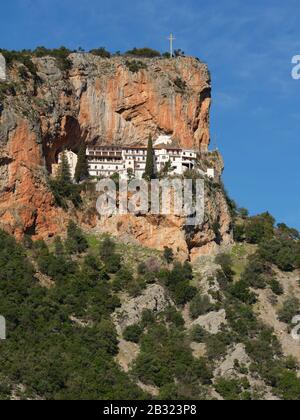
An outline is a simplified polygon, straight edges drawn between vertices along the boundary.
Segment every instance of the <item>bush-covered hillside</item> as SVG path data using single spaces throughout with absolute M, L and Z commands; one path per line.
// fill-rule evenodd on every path
M 1 364 L 0 395 L 2 399 L 19 398 L 48 399 L 221 399 L 300 399 L 299 358 L 288 356 L 276 331 L 260 315 L 260 300 L 267 295 L 279 323 L 289 337 L 292 317 L 300 311 L 298 283 L 292 297 L 281 278 L 285 275 L 297 278 L 299 266 L 299 232 L 284 225 L 275 226 L 275 221 L 268 213 L 251 218 L 243 211 L 235 211 L 235 232 L 237 243 L 230 254 L 222 254 L 209 264 L 214 268 L 210 275 L 205 274 L 204 260 L 194 265 L 175 261 L 171 250 L 166 248 L 164 253 L 119 244 L 109 237 L 86 236 L 73 222 L 69 223 L 66 239 L 56 238 L 48 245 L 43 241 L 34 242 L 27 236 L 21 245 L 4 232 L 0 232 L 0 312 L 7 320 L 8 340 L 0 342 L 0 360 Z M 154 310 L 144 309 L 134 315 L 136 322 L 127 322 L 133 314 L 126 309 L 130 303 L 136 309 L 156 284 L 162 287 L 166 296 L 163 306 Z M 135 352 L 124 372 L 119 363 L 124 343 Z M 161 296 L 153 296 L 158 302 Z

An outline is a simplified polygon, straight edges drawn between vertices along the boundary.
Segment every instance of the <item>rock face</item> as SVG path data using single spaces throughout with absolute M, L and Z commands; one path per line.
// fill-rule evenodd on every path
M 121 57 L 106 59 L 87 54 L 71 54 L 70 59 L 72 64 L 69 70 L 61 71 L 54 58 L 32 58 L 37 69 L 37 75 L 32 75 L 20 62 L 7 69 L 7 82 L 9 86 L 5 96 L 0 99 L 0 223 L 3 228 L 19 236 L 26 232 L 40 236 L 51 235 L 62 230 L 65 220 L 63 213 L 53 207 L 53 198 L 47 185 L 47 175 L 61 150 L 67 147 L 77 152 L 80 142 L 107 144 L 145 144 L 150 133 L 154 138 L 164 135 L 170 136 L 174 144 L 206 150 L 210 141 L 209 130 L 209 112 L 211 100 L 210 76 L 206 65 L 193 58 L 163 59 L 139 59 L 141 69 L 136 72 L 128 62 L 134 60 Z
M 162 312 L 169 306 L 174 305 L 174 304 L 162 286 L 155 284 L 150 286 L 145 290 L 141 296 L 127 300 L 123 303 L 121 308 L 117 309 L 114 315 L 114 320 L 118 333 L 123 332 L 126 327 L 139 323 L 142 319 L 143 311 L 148 310 L 156 314 Z
M 214 335 L 218 334 L 222 330 L 222 326 L 226 326 L 227 323 L 225 310 L 221 310 L 217 312 L 211 312 L 205 315 L 201 316 L 192 323 L 191 327 L 198 326 L 202 326 L 205 330 Z
M 163 251 L 165 247 L 171 248 L 177 259 L 182 260 L 190 259 L 195 264 L 203 256 L 209 255 L 213 256 L 220 252 L 227 252 L 233 243 L 232 226 L 232 222 L 230 213 L 224 192 L 220 184 L 206 180 L 204 187 L 204 208 L 205 212 L 203 222 L 194 226 L 188 226 L 186 222 L 186 218 L 175 214 L 163 215 L 137 215 L 129 214 L 123 215 L 118 214 L 111 217 L 100 215 L 94 231 L 101 233 L 107 232 L 126 242 L 142 245 L 151 248 Z M 203 266 L 202 261 L 199 265 Z

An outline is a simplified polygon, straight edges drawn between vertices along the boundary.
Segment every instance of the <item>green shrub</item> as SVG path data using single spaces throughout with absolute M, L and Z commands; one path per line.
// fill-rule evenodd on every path
M 232 344 L 232 339 L 229 334 L 225 333 L 226 332 L 222 332 L 215 335 L 211 334 L 207 335 L 205 342 L 207 350 L 207 356 L 209 360 L 214 361 L 226 355 L 227 351 L 228 345 Z
M 205 343 L 207 338 L 209 334 L 204 328 L 198 325 L 195 325 L 192 329 L 190 334 L 191 340 L 197 343 Z
M 172 306 L 169 306 L 165 311 L 164 313 L 166 322 L 172 324 L 176 327 L 179 328 L 183 327 L 185 323 L 183 318 L 180 312 L 176 310 L 176 308 Z
M 237 242 L 244 242 L 245 238 L 245 225 L 240 223 L 235 223 L 233 227 L 233 231 L 234 241 Z
M 250 218 L 246 224 L 245 231 L 246 241 L 253 244 L 258 244 L 264 240 L 268 240 L 272 238 L 274 234 L 274 225 L 275 221 L 273 217 L 268 213 L 263 213 L 263 214 Z
M 151 58 L 160 57 L 161 53 L 157 51 L 150 48 L 144 47 L 146 48 L 133 48 L 133 49 L 126 52 L 125 55 L 130 55 L 140 57 Z
M 140 278 L 136 278 L 138 279 L 134 279 L 127 285 L 126 290 L 131 297 L 137 297 L 141 295 L 143 291 L 146 287 L 146 283 L 144 279 Z
M 111 57 L 111 53 L 108 51 L 107 51 L 105 47 L 101 47 L 99 48 L 98 48 L 90 50 L 90 53 L 96 56 L 98 56 L 104 58 L 109 58 Z
M 241 383 L 239 380 L 235 379 L 231 379 L 219 378 L 216 382 L 215 387 L 216 391 L 226 400 L 240 400 L 242 389 Z
M 116 245 L 114 241 L 110 238 L 106 237 L 102 242 L 100 245 L 100 256 L 103 262 L 104 262 L 108 272 L 113 274 L 118 272 L 120 270 L 121 266 L 121 257 L 116 251 Z
M 171 264 L 174 260 L 174 254 L 172 249 L 168 247 L 165 247 L 164 250 L 164 258 L 168 264 Z
M 122 267 L 117 273 L 113 281 L 113 288 L 115 291 L 119 291 L 126 290 L 129 284 L 133 282 L 134 278 L 133 279 L 133 274 L 131 270 L 125 267 Z
M 133 372 L 143 383 L 155 385 L 159 387 L 164 387 L 171 384 L 176 384 L 180 385 L 182 390 L 184 387 L 197 389 L 197 384 L 202 374 L 204 382 L 210 376 L 209 372 L 204 370 L 204 363 L 199 366 L 193 357 L 191 350 L 183 332 L 172 327 L 168 328 L 158 323 L 148 327 L 148 334 L 144 334 L 141 340 L 141 350 L 134 367 Z
M 139 324 L 136 324 L 129 326 L 124 330 L 123 334 L 123 338 L 127 341 L 135 343 L 139 343 L 141 336 L 143 333 L 143 329 Z
M 285 237 L 275 238 L 270 241 L 266 241 L 261 243 L 259 249 L 259 253 L 265 260 L 277 265 L 282 271 L 291 271 L 297 267 L 297 259 L 299 256 L 299 243 L 289 238 Z
M 183 305 L 190 301 L 195 296 L 197 292 L 196 288 L 190 285 L 190 281 L 193 277 L 192 268 L 189 263 L 179 264 L 181 263 L 176 262 L 172 270 L 161 270 L 157 275 L 159 279 L 170 291 L 175 303 L 179 305 Z
M 68 260 L 63 256 L 57 256 L 49 252 L 49 255 L 45 256 L 40 256 L 38 259 L 38 266 L 40 271 L 45 274 L 49 276 L 54 280 L 59 282 L 65 280 L 66 274 L 71 275 L 74 271 L 74 263 Z
M 129 71 L 133 73 L 137 73 L 142 70 L 147 69 L 147 65 L 144 63 L 140 61 L 134 60 L 127 60 L 125 63 L 126 67 L 130 70 Z
M 192 286 L 190 286 L 188 282 L 183 282 L 176 285 L 175 288 L 173 295 L 173 298 L 176 304 L 181 305 L 183 305 L 187 303 L 193 299 L 197 292 L 196 288 Z
M 216 264 L 220 265 L 228 281 L 232 281 L 234 274 L 234 272 L 232 268 L 233 266 L 233 262 L 231 256 L 228 254 L 219 254 L 215 259 Z
M 295 372 L 293 372 L 285 370 L 281 373 L 277 379 L 276 387 L 277 385 L 279 395 L 285 400 L 292 401 L 299 401 L 300 399 L 300 381 Z
M 88 249 L 88 243 L 80 228 L 72 221 L 70 221 L 68 225 L 67 232 L 67 237 L 66 242 L 65 244 L 66 248 L 70 254 L 80 254 L 84 252 Z
M 63 255 L 65 252 L 64 246 L 60 237 L 58 235 L 57 238 L 56 236 L 54 240 L 55 254 L 58 255 Z
M 67 48 L 63 46 L 57 49 L 48 49 L 44 47 L 37 47 L 33 52 L 34 55 L 38 57 L 43 57 L 50 56 L 55 58 L 56 60 L 57 65 L 60 69 L 62 71 L 66 71 L 70 70 L 72 66 L 72 62 L 69 60 L 69 56 L 72 52 Z
M 145 275 L 147 272 L 147 267 L 145 262 L 140 262 L 142 263 L 139 263 L 137 270 L 138 274 L 141 275 Z
M 120 270 L 121 264 L 121 257 L 120 255 L 116 253 L 106 258 L 104 262 L 108 272 L 112 274 L 116 273 Z
M 269 284 L 272 291 L 272 292 L 278 296 L 280 296 L 284 293 L 284 289 L 283 288 L 279 282 L 279 281 L 274 278 L 272 278 Z
M 278 312 L 278 319 L 282 322 L 289 324 L 291 324 L 293 318 L 300 313 L 300 303 L 298 299 L 294 297 L 290 297 L 284 302 L 281 308 Z
M 209 296 L 207 295 L 202 296 L 198 293 L 192 300 L 190 303 L 190 315 L 192 319 L 196 319 L 200 316 L 204 315 L 208 313 L 214 309 L 214 305 L 212 304 Z
M 204 385 L 210 385 L 214 375 L 212 370 L 209 366 L 209 364 L 208 360 L 204 358 L 201 358 L 194 361 L 192 367 L 193 370 L 198 379 L 200 379 L 201 383 Z
M 251 292 L 249 288 L 249 286 L 247 282 L 243 280 L 241 280 L 230 286 L 228 290 L 231 295 L 242 302 L 246 304 L 252 305 L 256 303 L 257 299 L 255 293 Z
M 11 83 L 1 82 L 0 83 L 0 101 L 4 101 L 5 97 L 8 96 L 15 96 L 16 94 L 16 90 L 15 85 Z
M 174 83 L 176 87 L 179 91 L 184 92 L 186 91 L 187 87 L 187 83 L 183 80 L 181 78 L 177 77 L 174 81 Z
M 150 326 L 154 324 L 155 324 L 156 320 L 154 313 L 150 310 L 146 309 L 144 309 L 142 313 L 142 318 L 141 325 L 145 328 Z
M 241 276 L 241 280 L 250 287 L 259 289 L 263 289 L 266 287 L 268 280 L 268 276 L 270 273 L 270 269 L 268 265 L 258 254 L 254 254 L 249 257 L 247 265 L 244 271 Z

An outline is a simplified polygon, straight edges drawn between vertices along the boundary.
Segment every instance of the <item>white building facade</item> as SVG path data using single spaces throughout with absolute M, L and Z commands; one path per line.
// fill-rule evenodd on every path
M 142 178 L 145 171 L 147 155 L 147 147 L 141 147 L 93 146 L 87 148 L 87 156 L 89 167 L 89 172 L 92 177 L 109 177 L 118 172 L 121 178 L 126 178 L 130 173 L 137 178 Z M 157 174 L 168 165 L 170 173 L 174 174 L 181 175 L 187 170 L 195 169 L 197 166 L 198 153 L 193 150 L 167 147 L 163 146 L 154 148 L 154 169 Z M 206 175 L 210 177 L 214 177 L 214 170 L 210 170 Z
M 74 179 L 75 175 L 75 172 L 77 164 L 78 159 L 77 154 L 71 151 L 71 150 L 67 150 L 58 154 L 58 163 L 52 165 L 52 174 L 55 178 L 58 175 L 59 167 L 62 161 L 62 158 L 64 152 L 65 154 L 69 165 L 71 177 Z
M 6 61 L 3 55 L 0 52 L 0 81 L 6 81 Z

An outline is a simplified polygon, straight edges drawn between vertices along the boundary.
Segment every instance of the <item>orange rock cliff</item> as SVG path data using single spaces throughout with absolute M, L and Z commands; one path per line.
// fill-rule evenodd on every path
M 169 135 L 175 144 L 206 151 L 210 142 L 209 125 L 209 114 L 211 102 L 211 85 L 210 76 L 207 66 L 195 58 L 185 57 L 174 59 L 140 59 L 140 68 L 136 71 L 124 56 L 105 59 L 88 54 L 72 54 L 70 58 L 72 65 L 69 70 L 61 71 L 54 58 L 33 58 L 38 73 L 34 76 L 19 69 L 25 66 L 16 63 L 8 72 L 8 81 L 11 86 L 4 97 L 0 98 L 0 226 L 19 237 L 26 233 L 38 236 L 51 236 L 60 231 L 67 221 L 67 215 L 55 206 L 53 197 L 48 186 L 48 176 L 59 152 L 66 147 L 76 151 L 82 140 L 92 144 L 146 144 L 149 134 L 155 138 L 161 135 Z M 228 218 L 226 227 L 222 227 L 226 232 L 230 230 Z

